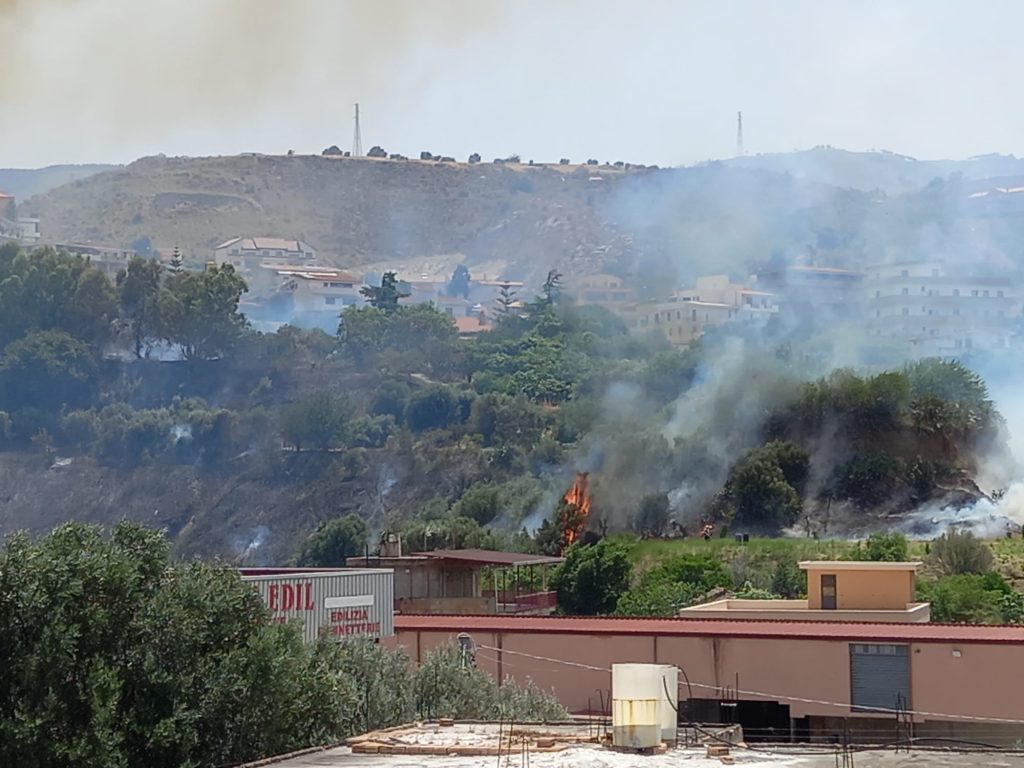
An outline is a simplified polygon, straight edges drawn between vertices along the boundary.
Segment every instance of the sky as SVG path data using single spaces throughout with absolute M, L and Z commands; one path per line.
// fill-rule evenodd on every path
M 416 156 L 421 150 L 462 158 L 475 151 L 486 159 L 518 153 L 525 160 L 587 159 L 682 165 L 736 154 L 736 112 L 742 110 L 747 153 L 776 152 L 828 145 L 854 150 L 885 149 L 926 159 L 967 157 L 990 152 L 1024 154 L 1024 100 L 1020 99 L 1019 31 L 1024 25 L 1024 3 L 1013 0 L 628 0 L 0 0 L 0 167 L 34 167 L 56 163 L 127 162 L 144 155 L 216 155 L 242 152 L 315 153 L 332 144 L 351 149 L 353 103 L 361 103 L 363 145 Z

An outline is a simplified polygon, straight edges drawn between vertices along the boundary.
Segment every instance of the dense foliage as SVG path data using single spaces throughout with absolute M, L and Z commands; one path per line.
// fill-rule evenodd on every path
M 139 766 L 168 767 L 232 765 L 313 745 L 330 743 L 351 734 L 437 713 L 483 718 L 498 713 L 520 720 L 562 719 L 565 710 L 530 682 L 523 690 L 508 682 L 499 683 L 459 659 L 452 648 L 441 647 L 414 676 L 405 655 L 362 638 L 304 646 L 298 626 L 274 623 L 259 594 L 232 569 L 200 563 L 173 565 L 162 534 L 122 523 L 106 538 L 98 528 L 68 523 L 34 544 L 22 535 L 11 537 L 0 554 L 0 764 L 29 768 Z M 470 689 L 482 698 L 476 704 L 465 699 Z

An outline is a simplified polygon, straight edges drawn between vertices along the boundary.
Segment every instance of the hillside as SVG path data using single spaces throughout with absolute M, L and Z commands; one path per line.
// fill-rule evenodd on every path
M 189 259 L 208 260 L 215 245 L 237 234 L 296 236 L 311 243 L 327 261 L 345 266 L 459 253 L 470 265 L 500 259 L 521 275 L 559 262 L 568 271 L 580 260 L 593 267 L 628 252 L 629 242 L 596 213 L 624 174 L 602 168 L 603 182 L 592 182 L 586 169 L 384 161 L 313 156 L 238 156 L 204 158 L 145 158 L 126 167 L 72 183 L 29 201 L 24 208 L 44 220 L 48 239 L 87 241 L 125 246 L 145 236 L 159 249 L 180 245 Z
M 999 191 L 1022 174 L 1022 160 L 997 154 L 965 161 L 921 161 L 889 153 L 856 153 L 824 148 L 802 152 L 751 157 L 674 169 L 446 163 L 299 156 L 153 157 L 61 186 L 22 204 L 23 212 L 41 216 L 47 240 L 88 242 L 126 247 L 147 236 L 158 250 L 180 246 L 190 261 L 206 261 L 217 243 L 237 234 L 295 236 L 312 244 L 327 262 L 344 267 L 387 266 L 407 275 L 447 275 L 461 261 L 478 274 L 507 276 L 537 283 L 552 266 L 569 276 L 605 270 L 635 276 L 638 287 L 657 293 L 702 274 L 726 271 L 742 277 L 773 257 L 831 266 L 857 266 L 890 258 L 979 255 L 1014 268 L 1024 240 L 1018 195 Z
M 0 189 L 23 201 L 35 195 L 44 194 L 59 186 L 100 173 L 118 168 L 119 166 L 104 164 L 93 164 L 91 165 L 56 165 L 35 169 L 0 169 Z

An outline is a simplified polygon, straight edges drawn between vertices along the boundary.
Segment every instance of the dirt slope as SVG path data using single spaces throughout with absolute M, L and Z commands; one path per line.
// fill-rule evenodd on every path
M 188 258 L 207 260 L 216 244 L 236 234 L 295 236 L 308 241 L 330 262 L 344 266 L 462 253 L 470 264 L 502 260 L 512 272 L 533 274 L 558 263 L 569 272 L 577 262 L 600 263 L 620 256 L 631 244 L 597 213 L 602 203 L 627 174 L 609 169 L 453 164 L 298 156 L 234 156 L 205 158 L 145 158 L 126 167 L 73 182 L 28 201 L 23 208 L 43 219 L 47 238 L 54 241 L 74 240 L 125 246 L 145 236 L 159 249 L 180 245 Z

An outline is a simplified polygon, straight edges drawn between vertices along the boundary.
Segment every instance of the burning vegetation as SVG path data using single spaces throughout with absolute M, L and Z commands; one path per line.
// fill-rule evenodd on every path
M 556 510 L 556 519 L 560 533 L 561 548 L 563 552 L 574 543 L 580 540 L 586 530 L 592 505 L 592 500 L 589 485 L 589 472 L 577 472 L 573 483 L 560 501 Z

